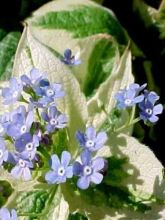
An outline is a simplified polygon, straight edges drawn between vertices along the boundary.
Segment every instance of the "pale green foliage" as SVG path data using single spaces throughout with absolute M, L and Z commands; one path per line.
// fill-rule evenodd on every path
M 85 129 L 86 124 L 94 125 L 98 131 L 107 118 L 100 106 L 104 106 L 109 115 L 115 106 L 114 94 L 134 81 L 132 73 L 131 62 L 131 53 L 127 47 L 122 54 L 114 37 L 104 33 L 84 37 L 84 32 L 78 39 L 73 37 L 69 31 L 55 29 L 42 29 L 36 26 L 33 26 L 33 22 L 37 17 L 42 16 L 51 11 L 65 11 L 70 10 L 78 5 L 87 5 L 91 7 L 97 7 L 98 10 L 103 10 L 97 5 L 90 1 L 84 0 L 72 1 L 57 0 L 49 3 L 35 12 L 32 18 L 28 20 L 19 44 L 16 55 L 13 71 L 13 75 L 17 77 L 28 72 L 34 66 L 40 70 L 47 73 L 50 81 L 62 84 L 65 92 L 65 97 L 57 102 L 59 110 L 66 113 L 69 119 L 68 134 L 69 150 L 75 157 L 78 147 L 75 137 L 75 131 Z M 96 200 L 91 204 L 88 196 L 77 190 L 76 186 L 69 182 L 60 186 L 51 186 L 45 183 L 39 183 L 39 180 L 35 179 L 28 183 L 24 183 L 20 181 L 16 181 L 11 177 L 9 173 L 1 168 L 0 173 L 0 178 L 8 181 L 15 190 L 5 205 L 11 208 L 16 208 L 21 215 L 20 219 L 25 220 L 32 219 L 49 220 L 53 219 L 62 220 L 67 220 L 70 213 L 78 212 L 86 216 L 91 220 L 128 219 L 164 219 L 165 214 L 163 205 L 153 205 L 153 209 L 144 214 L 130 210 L 126 205 L 124 209 L 113 210 L 104 200 L 110 200 L 103 192 L 97 190 Z M 137 195 L 137 198 L 144 198 L 148 201 L 152 193 L 159 198 L 164 199 L 164 183 L 162 175 L 162 166 L 150 149 L 141 144 L 134 138 L 123 134 L 119 135 L 112 133 L 105 147 L 98 151 L 97 155 L 106 157 L 115 156 L 122 158 L 128 157 L 128 163 L 124 168 L 130 175 L 121 183 L 121 187 L 125 187 L 132 192 L 132 195 Z M 62 54 L 66 48 L 71 48 L 75 53 L 80 50 L 80 57 L 83 61 L 82 66 L 70 68 L 61 62 L 57 54 Z M 90 95 L 85 92 L 85 85 L 91 81 L 96 79 L 90 75 L 99 60 L 102 60 L 98 66 L 100 72 L 101 78 L 97 86 L 93 87 Z M 126 111 L 119 125 L 121 125 L 127 121 L 129 115 Z M 99 44 L 104 46 L 104 54 L 97 48 Z M 96 62 L 94 62 L 94 51 L 98 52 Z M 30 213 L 33 218 L 23 217 L 23 215 L 27 215 Z M 86 101 L 85 93 L 88 97 Z M 109 12 L 112 17 L 113 19 L 113 14 Z M 93 62 L 93 68 L 90 66 Z M 0 87 L 4 86 L 2 82 Z M 98 206 L 99 202 L 103 203 Z M 107 48 L 111 49 L 108 52 Z M 2 108 L 2 102 L 0 107 Z

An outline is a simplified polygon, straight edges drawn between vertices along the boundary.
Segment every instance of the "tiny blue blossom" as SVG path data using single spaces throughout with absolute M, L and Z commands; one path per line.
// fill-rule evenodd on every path
M 34 159 L 36 154 L 37 148 L 39 145 L 39 137 L 36 135 L 31 135 L 30 133 L 26 133 L 22 135 L 21 134 L 20 138 L 15 141 L 15 147 L 18 152 L 22 154 L 24 158 L 32 160 L 33 159 Z
M 8 157 L 8 152 L 6 148 L 4 140 L 1 138 L 0 139 L 0 167 L 2 165 L 4 161 L 7 161 Z
M 144 96 L 143 94 L 139 95 L 140 92 L 145 88 L 147 84 L 145 84 L 141 86 L 138 85 L 140 84 L 134 84 L 136 83 L 129 85 L 130 86 L 126 89 L 123 89 L 119 91 L 115 94 L 115 98 L 117 101 L 117 108 L 120 109 L 124 109 L 128 107 L 131 107 L 137 104 L 138 103 L 142 102 L 144 100 Z
M 157 122 L 159 118 L 158 117 L 157 115 L 162 113 L 163 109 L 163 105 L 161 104 L 159 104 L 155 105 L 155 103 L 159 100 L 159 96 L 154 92 L 150 92 L 146 90 L 145 89 L 144 95 L 145 99 L 144 97 L 143 103 L 142 101 L 139 105 L 140 110 L 141 110 L 140 114 L 140 118 L 145 121 L 151 121 L 149 122 L 153 123 Z
M 45 180 L 50 184 L 54 184 L 55 183 L 57 184 L 66 182 L 67 177 L 68 178 L 72 178 L 73 174 L 73 167 L 69 165 L 71 158 L 71 156 L 69 152 L 65 151 L 63 151 L 61 157 L 61 163 L 57 155 L 55 155 L 55 154 L 51 156 L 51 167 L 52 171 L 47 172 L 45 176 Z
M 65 114 L 60 114 L 60 113 L 55 106 L 50 106 L 48 109 L 48 115 L 46 112 L 42 112 L 41 116 L 42 116 L 43 119 L 47 122 L 46 129 L 48 132 L 52 132 L 56 129 L 58 129 L 63 128 L 67 126 L 67 118 Z
M 14 178 L 18 179 L 22 178 L 22 180 L 27 181 L 31 180 L 31 173 L 30 168 L 33 168 L 33 166 L 32 162 L 26 159 L 23 155 L 19 154 L 14 154 L 12 160 L 13 158 L 15 165 L 16 163 L 15 167 L 12 168 L 11 173 Z
M 6 88 L 3 88 L 2 91 L 2 95 L 4 99 L 4 104 L 10 104 L 14 103 L 18 100 L 20 99 L 23 88 L 21 83 L 16 80 L 18 79 L 14 78 L 11 78 L 9 82 L 10 86 Z
M 60 60 L 67 65 L 72 66 L 78 65 L 81 64 L 81 60 L 79 58 L 79 53 L 78 53 L 74 56 L 73 54 L 72 56 L 72 51 L 70 49 L 66 49 L 64 52 L 64 57 Z
M 46 74 L 41 73 L 38 69 L 34 68 L 32 68 L 30 72 L 28 72 L 30 73 L 26 75 L 22 75 L 21 78 L 22 82 L 24 86 L 29 86 L 33 88 L 37 88 L 38 87 L 40 82 L 44 79 L 45 79 L 45 76 Z
M 17 214 L 15 209 L 12 209 L 10 214 L 10 212 L 7 208 L 1 208 L 0 211 L 0 220 L 17 220 Z
M 26 112 L 26 109 L 22 107 L 19 113 L 17 109 L 17 112 L 11 114 L 11 123 L 7 126 L 6 133 L 11 137 L 15 139 L 17 139 L 23 134 L 30 131 L 31 126 L 34 120 L 34 115 L 33 111 Z
M 96 133 L 96 131 L 94 127 L 88 127 L 86 130 L 85 134 L 79 131 L 76 133 L 76 137 L 81 147 L 82 147 L 92 152 L 95 151 L 99 150 L 104 145 L 107 140 L 107 136 L 106 132 L 100 132 Z
M 58 83 L 51 83 L 53 84 L 49 84 L 51 85 L 49 86 L 42 87 L 42 93 L 41 90 L 39 94 L 36 95 L 44 96 L 50 98 L 51 98 L 52 101 L 57 98 L 60 98 L 64 96 L 64 91 L 62 91 L 62 85 Z
M 104 168 L 104 159 L 99 157 L 95 159 L 92 160 L 91 157 L 91 152 L 90 152 L 87 150 L 86 150 L 80 154 L 81 159 L 81 163 L 77 161 L 74 163 L 73 168 L 73 174 L 81 177 L 78 179 L 77 186 L 81 189 L 86 189 L 89 187 L 90 183 L 99 184 L 101 183 L 103 179 L 103 175 L 99 172 Z

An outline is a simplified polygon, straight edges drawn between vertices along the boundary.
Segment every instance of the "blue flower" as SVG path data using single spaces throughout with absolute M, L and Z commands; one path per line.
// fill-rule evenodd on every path
M 12 209 L 10 214 L 10 212 L 7 208 L 1 208 L 0 211 L 0 220 L 17 220 L 17 214 L 15 209 Z
M 32 111 L 26 112 L 26 109 L 22 107 L 21 109 L 20 107 L 20 111 L 19 113 L 17 108 L 17 111 L 11 114 L 11 123 L 7 126 L 6 133 L 11 137 L 15 139 L 19 138 L 22 134 L 29 132 L 32 124 L 34 120 L 34 115 Z
M 18 100 L 20 99 L 23 88 L 21 83 L 16 80 L 18 79 L 14 78 L 11 78 L 9 83 L 10 85 L 10 87 L 4 88 L 2 90 L 2 95 L 4 99 L 4 104 L 10 104 L 14 103 Z
M 62 91 L 62 85 L 58 83 L 51 83 L 53 84 L 49 84 L 51 85 L 49 86 L 42 87 L 42 93 L 41 93 L 37 95 L 44 96 L 50 98 L 51 98 L 52 101 L 57 98 L 60 98 L 64 96 L 64 91 Z
M 72 178 L 73 174 L 73 167 L 69 165 L 71 158 L 71 156 L 69 152 L 65 151 L 63 151 L 61 157 L 61 163 L 57 155 L 55 155 L 55 154 L 51 156 L 51 167 L 52 171 L 47 172 L 45 176 L 45 180 L 50 184 L 54 184 L 55 183 L 57 184 L 66 182 L 67 177 L 68 178 Z
M 11 173 L 14 178 L 18 179 L 23 178 L 21 179 L 27 181 L 31 180 L 31 173 L 30 168 L 33 168 L 33 166 L 32 162 L 26 159 L 23 155 L 19 154 L 14 154 L 13 157 L 14 163 L 16 164 L 15 167 L 12 168 Z
M 163 109 L 163 105 L 161 104 L 159 104 L 155 105 L 155 103 L 159 100 L 159 96 L 154 92 L 150 92 L 146 90 L 145 89 L 144 95 L 145 99 L 144 97 L 143 103 L 142 101 L 139 105 L 140 110 L 141 110 L 140 114 L 140 118 L 145 121 L 151 121 L 149 122 L 153 123 L 157 122 L 159 118 L 158 117 L 157 115 L 162 113 Z
M 42 117 L 47 123 L 46 130 L 49 132 L 53 132 L 54 130 L 60 128 L 58 129 L 66 127 L 67 123 L 67 119 L 65 114 L 60 114 L 60 113 L 55 106 L 50 106 L 48 109 L 48 115 L 46 112 L 42 112 L 41 117 L 42 115 Z
M 76 161 L 73 166 L 73 174 L 81 177 L 78 179 L 77 186 L 81 189 L 86 189 L 89 187 L 90 183 L 99 184 L 100 184 L 103 179 L 103 175 L 99 172 L 104 168 L 104 159 L 99 157 L 95 159 L 91 160 L 91 154 L 89 151 L 85 150 L 85 151 L 81 153 L 80 158 L 81 156 L 81 163 Z
M 45 74 L 41 73 L 38 69 L 34 68 L 32 68 L 28 75 L 22 75 L 21 78 L 22 82 L 24 86 L 29 86 L 35 89 L 36 88 L 38 87 L 41 81 L 45 79 Z
M 127 89 L 123 89 L 119 91 L 115 94 L 115 98 L 117 101 L 117 108 L 120 109 L 124 109 L 128 107 L 131 107 L 138 103 L 142 102 L 144 98 L 144 95 L 143 94 L 139 95 L 140 92 L 145 88 L 147 84 L 145 84 L 141 86 L 140 86 L 137 84 L 131 84 Z
M 1 137 L 0 140 L 0 167 L 2 165 L 4 161 L 7 161 L 8 157 L 8 151 L 6 149 L 5 143 L 3 139 Z
M 34 159 L 36 154 L 37 148 L 39 145 L 39 137 L 36 135 L 31 135 L 30 133 L 26 133 L 22 135 L 21 136 L 21 137 L 15 141 L 15 147 L 18 152 L 22 154 L 24 158 L 32 160 L 33 159 Z
M 66 49 L 64 52 L 64 57 L 60 60 L 67 65 L 72 66 L 81 64 L 81 60 L 79 60 L 79 53 L 78 53 L 74 56 L 72 55 L 72 51 L 70 49 Z
M 79 130 L 76 134 L 76 137 L 81 147 L 82 147 L 92 152 L 95 151 L 99 150 L 104 145 L 107 140 L 107 134 L 104 132 L 102 132 L 96 133 L 95 128 L 91 127 L 88 127 L 86 130 L 85 134 L 80 132 Z

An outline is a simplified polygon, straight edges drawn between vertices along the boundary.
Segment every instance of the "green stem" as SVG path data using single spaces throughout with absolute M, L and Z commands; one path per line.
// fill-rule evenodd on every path
M 41 119 L 38 108 L 36 108 L 36 113 L 40 122 L 41 122 Z
M 29 102 L 21 95 L 20 99 L 18 100 L 21 102 L 25 102 L 23 103 L 29 104 Z
M 50 159 L 50 155 L 49 154 L 45 149 L 44 147 L 40 147 L 37 152 L 45 158 L 49 160 Z
M 116 133 L 118 133 L 127 128 L 133 125 L 141 120 L 139 117 L 133 120 L 131 121 L 133 122 L 126 124 L 128 125 L 123 125 L 123 126 L 118 128 L 113 131 Z

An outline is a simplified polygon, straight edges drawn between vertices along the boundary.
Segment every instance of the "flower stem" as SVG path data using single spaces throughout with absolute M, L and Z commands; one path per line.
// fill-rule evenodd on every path
M 123 125 L 123 126 L 113 130 L 115 131 L 113 132 L 118 133 L 122 131 L 127 128 L 128 128 L 141 120 L 139 117 L 137 118 L 136 118 L 129 123 L 125 125 Z

